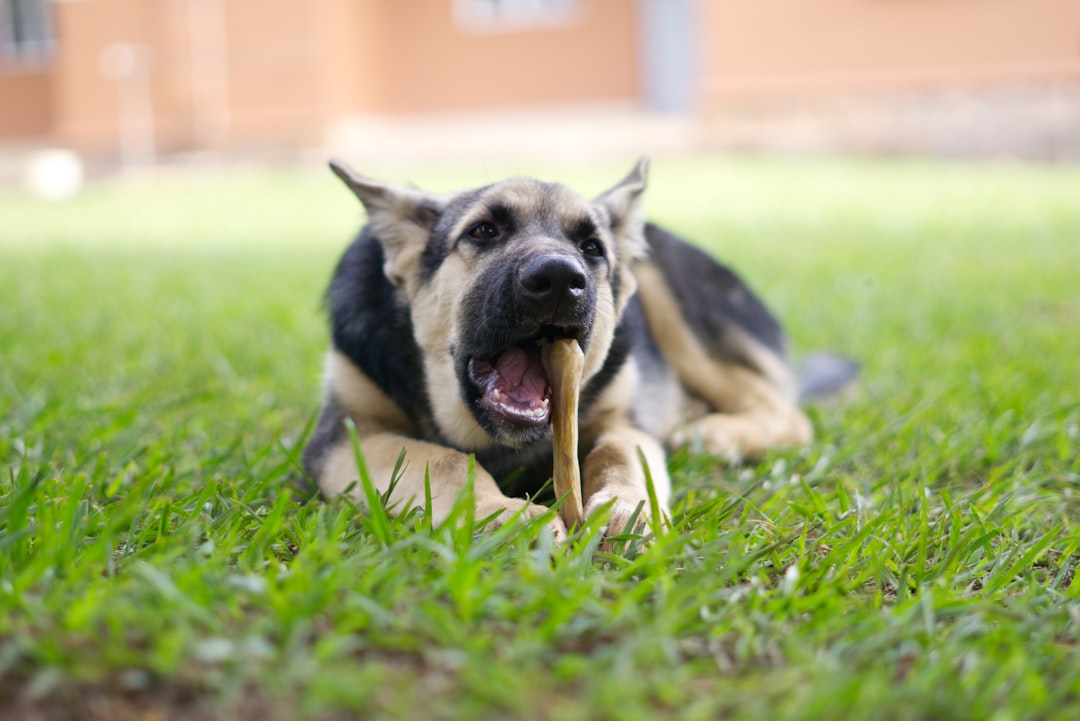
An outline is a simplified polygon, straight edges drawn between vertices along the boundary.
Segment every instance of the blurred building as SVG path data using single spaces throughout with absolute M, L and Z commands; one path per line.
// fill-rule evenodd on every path
M 1080 3 L 1072 0 L 484 0 L 0 0 L 0 142 L 48 143 L 69 146 L 90 157 L 143 161 L 167 154 L 206 150 L 237 152 L 321 146 L 340 141 L 372 119 L 401 120 L 505 108 L 560 108 L 602 105 L 693 117 L 697 141 L 725 147 L 957 153 L 1005 151 L 1040 157 L 1080 157 Z

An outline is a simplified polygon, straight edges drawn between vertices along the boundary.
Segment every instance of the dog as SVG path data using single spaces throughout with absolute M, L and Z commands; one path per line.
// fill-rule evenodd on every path
M 787 358 L 785 335 L 775 317 L 735 272 L 643 217 L 642 205 L 648 163 L 643 158 L 622 181 L 590 202 L 563 185 L 519 177 L 443 196 L 375 181 L 334 160 L 330 167 L 363 204 L 369 220 L 339 261 L 326 295 L 332 339 L 325 367 L 325 391 L 319 416 L 304 452 L 304 468 L 326 497 L 346 493 L 363 502 L 351 436 L 345 422 L 351 419 L 373 482 L 399 511 L 425 501 L 427 476 L 434 523 L 447 518 L 467 480 L 472 453 L 475 517 L 500 525 L 516 513 L 528 518 L 548 512 L 555 537 L 562 540 L 568 530 L 536 497 L 552 475 L 550 387 L 540 357 L 541 342 L 573 337 L 585 352 L 579 417 L 582 488 L 586 517 L 606 511 L 608 538 L 650 514 L 648 472 L 661 515 L 668 515 L 671 490 L 664 448 L 688 444 L 724 458 L 754 457 L 769 449 L 809 443 L 812 425 L 798 405 L 799 384 Z M 391 480 L 403 451 L 405 463 Z

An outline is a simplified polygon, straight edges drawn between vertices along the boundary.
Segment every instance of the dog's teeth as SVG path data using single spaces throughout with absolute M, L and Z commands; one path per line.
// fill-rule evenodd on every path
M 490 405 L 505 415 L 523 420 L 539 422 L 546 419 L 550 410 L 550 403 L 548 399 L 530 399 L 527 403 L 515 401 L 512 396 L 496 388 L 492 388 L 487 395 L 487 399 Z

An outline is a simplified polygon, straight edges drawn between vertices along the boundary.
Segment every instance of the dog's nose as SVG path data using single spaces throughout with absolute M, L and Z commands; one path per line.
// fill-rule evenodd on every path
M 530 259 L 520 268 L 517 279 L 522 299 L 529 303 L 538 314 L 553 316 L 557 310 L 569 311 L 573 309 L 585 293 L 588 283 L 588 277 L 585 270 L 577 259 L 570 256 L 560 255 L 541 255 Z

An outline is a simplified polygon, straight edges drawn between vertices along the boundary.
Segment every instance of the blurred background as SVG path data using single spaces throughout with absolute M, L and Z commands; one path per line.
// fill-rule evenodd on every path
M 448 0 L 0 0 L 0 181 L 36 183 L 42 194 L 62 195 L 79 177 L 135 168 L 255 162 L 310 163 L 332 154 L 378 162 L 428 162 L 528 156 L 548 159 L 732 150 L 778 153 L 1002 157 L 1056 161 L 1080 161 L 1080 1 L 1072 0 Z

